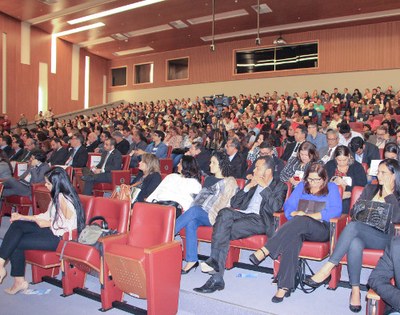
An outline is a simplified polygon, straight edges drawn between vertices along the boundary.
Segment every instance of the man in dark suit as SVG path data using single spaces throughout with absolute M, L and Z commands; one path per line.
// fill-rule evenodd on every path
M 299 125 L 295 130 L 294 134 L 295 142 L 289 143 L 286 147 L 284 152 L 282 155 L 281 159 L 285 161 L 288 161 L 292 156 L 296 156 L 298 150 L 301 144 L 305 141 L 307 137 L 308 131 L 307 127 L 303 125 Z
M 96 183 L 105 182 L 110 184 L 112 180 L 111 173 L 112 170 L 121 170 L 122 164 L 122 156 L 120 152 L 114 148 L 116 143 L 115 138 L 110 138 L 105 141 L 104 146 L 105 152 L 102 154 L 100 162 L 97 166 L 90 170 L 90 174 L 82 176 L 82 179 L 85 183 L 83 193 L 85 195 L 92 195 L 93 185 Z
M 12 142 L 12 147 L 14 151 L 14 154 L 10 157 L 10 161 L 19 161 L 19 160 L 23 155 L 25 153 L 24 148 L 24 143 L 22 139 L 18 138 L 19 139 L 14 139 Z
M 31 196 L 31 185 L 37 183 L 45 183 L 44 174 L 50 169 L 49 165 L 45 163 L 46 157 L 45 153 L 38 149 L 34 149 L 31 153 L 27 170 L 17 179 L 12 177 L 3 182 L 4 188 L 2 196 L 9 196 L 13 195 L 22 196 Z
M 367 163 L 369 168 L 371 165 L 371 161 L 374 160 L 380 160 L 381 158 L 380 156 L 378 147 L 368 142 L 364 142 L 364 140 L 360 137 L 356 137 L 351 140 L 349 146 L 352 155 L 356 161 L 360 163 Z
M 0 139 L 1 150 L 7 154 L 8 158 L 9 158 L 13 155 L 14 151 L 11 146 L 12 144 L 12 139 L 11 137 L 7 135 L 3 135 Z
M 202 144 L 203 143 L 197 142 L 193 142 L 189 150 L 186 154 L 187 155 L 193 156 L 196 160 L 203 175 L 205 174 L 210 175 L 210 162 L 211 156 L 210 152 L 206 150 Z
M 36 147 L 36 142 L 35 140 L 31 138 L 27 138 L 25 141 L 24 149 L 24 153 L 23 153 L 18 161 L 19 162 L 28 162 L 31 156 L 31 152 L 38 147 Z
M 119 131 L 115 131 L 112 133 L 112 137 L 114 138 L 116 142 L 115 149 L 117 149 L 122 155 L 126 155 L 128 153 L 130 146 L 129 141 L 125 139 L 124 140 L 123 134 Z
M 226 151 L 227 154 L 229 158 L 231 171 L 232 173 L 231 175 L 235 178 L 245 178 L 245 175 L 247 167 L 247 162 L 245 158 L 241 155 L 240 151 L 241 145 L 239 141 L 236 137 L 235 137 L 228 139 L 228 140 L 225 147 Z
M 400 237 L 394 237 L 389 245 L 386 249 L 383 256 L 380 259 L 376 267 L 372 272 L 368 281 L 368 285 L 381 297 L 386 304 L 385 314 L 390 314 L 400 312 L 400 241 Z M 394 278 L 395 286 L 390 282 L 393 277 Z
M 51 166 L 58 165 L 64 165 L 66 162 L 68 158 L 68 151 L 62 146 L 61 141 L 59 138 L 53 138 L 51 141 L 51 145 L 53 152 L 50 157 L 47 161 Z
M 224 289 L 224 282 L 223 277 L 226 259 L 229 249 L 230 240 L 240 239 L 254 235 L 261 234 L 271 237 L 274 232 L 274 223 L 273 214 L 281 209 L 285 200 L 287 191 L 287 185 L 279 181 L 273 179 L 273 174 L 275 165 L 272 157 L 267 156 L 257 159 L 256 166 L 252 178 L 243 189 L 238 192 L 231 200 L 231 208 L 225 208 L 219 211 L 216 221 L 213 227 L 212 241 L 210 258 L 201 264 L 202 271 L 214 275 L 201 287 L 193 290 L 203 293 L 211 293 L 215 291 Z
M 86 149 L 83 145 L 84 141 L 84 139 L 82 135 L 78 133 L 76 133 L 71 137 L 70 142 L 71 147 L 69 151 L 68 159 L 65 163 L 65 165 L 74 167 L 79 168 L 85 167 L 87 163 L 88 157 L 88 153 Z

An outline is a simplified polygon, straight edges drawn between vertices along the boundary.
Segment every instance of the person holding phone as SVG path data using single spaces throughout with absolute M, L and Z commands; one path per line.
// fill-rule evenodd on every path
M 347 146 L 339 145 L 336 149 L 333 154 L 333 160 L 328 161 L 325 165 L 328 175 L 330 181 L 335 183 L 343 188 L 343 193 L 342 210 L 345 214 L 349 213 L 351 193 L 354 186 L 362 186 L 364 187 L 367 183 L 367 177 L 365 171 L 363 167 L 359 162 L 355 161 L 351 154 L 350 150 Z
M 293 186 L 297 186 L 303 178 L 306 171 L 311 164 L 318 161 L 319 159 L 318 153 L 315 146 L 311 142 L 306 141 L 301 144 L 297 153 L 295 156 L 290 158 L 286 165 L 283 169 L 280 175 L 280 179 L 283 183 L 289 181 Z

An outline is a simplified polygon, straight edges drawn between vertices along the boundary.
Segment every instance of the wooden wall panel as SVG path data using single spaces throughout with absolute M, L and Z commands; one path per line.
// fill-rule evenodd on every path
M 128 65 L 128 85 L 124 87 L 110 87 L 110 79 L 108 86 L 108 92 L 147 89 L 203 83 L 262 78 L 270 78 L 300 75 L 334 73 L 392 69 L 400 68 L 400 21 L 348 27 L 334 28 L 323 30 L 313 30 L 282 35 L 289 44 L 315 41 L 319 41 L 319 67 L 315 69 L 293 70 L 274 72 L 234 75 L 234 49 L 255 48 L 255 39 L 238 40 L 234 42 L 216 43 L 216 52 L 211 52 L 208 45 L 158 54 L 151 54 L 110 61 L 110 67 L 116 67 L 124 65 Z M 166 81 L 166 60 L 189 56 L 189 80 Z M 133 85 L 133 64 L 154 61 L 154 84 Z M 277 36 L 266 36 L 261 38 L 262 47 L 273 47 L 272 42 Z
M 89 53 L 85 50 L 81 49 L 79 73 L 79 101 L 71 101 L 71 83 L 72 45 L 64 40 L 57 39 L 57 74 L 50 74 L 51 62 L 51 35 L 33 27 L 31 29 L 31 65 L 24 65 L 20 63 L 21 39 L 21 29 L 20 22 L 3 14 L 0 13 L 0 33 L 7 32 L 7 111 L 13 123 L 18 120 L 20 113 L 24 112 L 29 120 L 33 120 L 34 116 L 37 112 L 38 102 L 39 62 L 48 63 L 48 104 L 56 114 L 65 113 L 83 108 L 84 64 L 84 55 Z M 98 92 L 99 86 L 102 90 L 102 85 L 103 75 L 107 74 L 108 68 L 108 61 L 103 58 L 90 54 L 91 60 L 91 83 L 90 87 L 94 89 L 90 94 L 90 106 L 101 104 L 103 94 Z

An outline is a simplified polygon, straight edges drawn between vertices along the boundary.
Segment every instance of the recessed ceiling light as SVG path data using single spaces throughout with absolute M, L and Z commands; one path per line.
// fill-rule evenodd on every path
M 114 41 L 114 39 L 110 37 L 102 37 L 104 38 L 99 38 L 94 40 L 90 40 L 78 43 L 79 46 L 83 47 L 92 46 L 109 42 Z
M 177 21 L 173 21 L 169 23 L 169 24 L 178 29 L 188 28 L 187 27 L 189 26 L 181 20 L 175 20 Z
M 249 15 L 249 14 L 245 9 L 242 9 L 238 10 L 231 11 L 215 14 L 215 20 L 222 20 L 232 18 Z M 194 25 L 210 22 L 212 21 L 212 15 L 209 15 L 205 16 L 186 20 L 191 24 Z
M 260 14 L 262 14 L 271 13 L 272 11 L 272 10 L 268 5 L 264 3 L 265 4 L 260 4 Z M 253 5 L 252 7 L 257 13 L 258 11 L 258 5 Z
M 123 40 L 127 40 L 128 38 L 129 37 L 124 34 L 118 33 L 110 35 L 113 39 L 123 41 Z
M 145 0 L 133 3 L 123 6 L 100 12 L 79 18 L 72 20 L 68 21 L 67 23 L 71 25 L 72 25 L 88 21 L 93 19 L 97 19 L 103 17 L 131 10 L 150 5 L 164 1 L 165 0 Z
M 155 50 L 149 46 L 145 46 L 145 47 L 138 48 L 127 50 L 115 52 L 114 51 L 113 55 L 118 56 L 123 56 L 133 54 L 146 52 Z
M 68 30 L 53 34 L 52 35 L 56 37 L 59 37 L 68 35 L 84 31 L 100 27 L 105 26 L 105 24 L 101 22 L 97 22 L 99 23 L 96 23 L 80 27 Z
M 166 24 L 161 25 L 139 30 L 128 32 L 123 34 L 129 37 L 132 37 L 145 35 L 173 29 L 170 25 Z

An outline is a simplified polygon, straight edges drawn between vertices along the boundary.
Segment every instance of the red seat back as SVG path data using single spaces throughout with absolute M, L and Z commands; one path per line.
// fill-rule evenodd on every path
M 96 197 L 94 201 L 93 206 L 91 217 L 97 216 L 101 216 L 105 218 L 108 224 L 108 229 L 115 229 L 121 233 L 125 233 L 128 228 L 128 222 L 130 210 L 130 205 L 129 201 L 125 200 L 120 200 L 101 197 Z
M 88 219 L 92 217 L 93 207 L 94 202 L 95 198 L 92 196 L 83 195 L 79 195 L 79 198 L 81 202 L 85 215 L 85 221 L 86 225 L 88 223 Z
M 239 188 L 239 189 L 243 189 L 245 186 L 245 179 L 239 178 L 237 178 L 236 181 Z
M 168 158 L 164 158 L 166 159 L 160 159 L 160 172 L 164 174 L 171 174 L 173 170 L 173 163 L 172 159 Z
M 282 155 L 284 150 L 283 149 L 285 148 L 278 146 L 280 147 L 276 147 L 277 155 L 278 153 L 278 157 L 279 159 Z
M 46 212 L 51 201 L 52 200 L 50 192 L 46 187 L 44 184 L 33 184 L 31 188 L 32 188 L 32 210 L 34 215 L 35 215 Z
M 172 153 L 173 147 L 169 145 L 168 148 L 167 154 L 167 158 L 170 158 Z
M 122 155 L 122 170 L 129 170 L 129 168 L 131 157 L 130 155 Z
M 148 248 L 152 246 L 172 241 L 174 237 L 175 219 L 175 215 L 176 211 L 174 207 L 170 206 L 161 206 L 163 205 L 136 202 L 133 208 L 130 225 L 130 230 L 128 238 L 128 245 L 144 248 Z
M 353 210 L 352 209 L 354 205 L 357 201 L 361 195 L 363 191 L 364 187 L 360 186 L 354 186 L 352 190 L 350 202 L 350 210 Z M 351 215 L 351 211 L 349 213 L 349 215 Z

